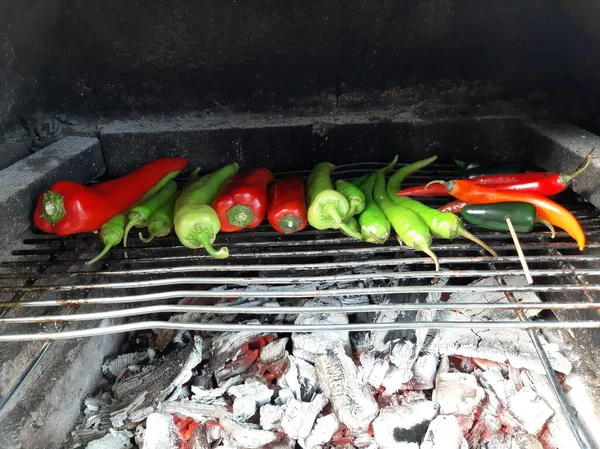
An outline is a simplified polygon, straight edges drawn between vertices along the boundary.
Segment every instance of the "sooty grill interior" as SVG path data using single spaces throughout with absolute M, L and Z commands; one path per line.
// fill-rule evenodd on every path
M 4 37 L 0 53 L 0 341 L 0 448 L 180 449 L 233 448 L 528 448 L 597 448 L 600 411 L 598 309 L 600 173 L 598 111 L 600 67 L 593 51 L 600 43 L 596 18 L 599 6 L 590 2 L 474 2 L 439 0 L 316 2 L 163 2 L 159 4 L 107 0 L 96 5 L 71 0 L 1 1 Z M 278 235 L 265 223 L 253 231 L 219 235 L 215 245 L 228 247 L 232 256 L 222 261 L 182 247 L 173 235 L 143 245 L 132 231 L 128 250 L 116 246 L 98 265 L 84 264 L 101 249 L 97 234 L 58 238 L 31 227 L 34 201 L 54 181 L 67 179 L 86 184 L 118 177 L 160 156 L 186 156 L 190 161 L 181 182 L 199 165 L 205 174 L 235 160 L 244 169 L 269 167 L 278 177 L 293 173 L 306 177 L 315 163 L 328 160 L 338 165 L 334 179 L 350 178 L 384 166 L 397 153 L 401 165 L 436 154 L 437 162 L 407 178 L 404 187 L 457 176 L 456 158 L 522 162 L 531 168 L 570 174 L 590 155 L 591 165 L 557 200 L 580 220 L 589 241 L 583 253 L 560 228 L 554 238 L 544 226 L 518 236 L 533 282 L 528 284 L 510 234 L 468 228 L 499 253 L 494 258 L 466 239 L 433 239 L 443 270 L 435 273 L 431 259 L 391 239 L 381 246 L 357 242 L 338 232 L 309 229 L 291 236 Z
M 129 248 L 116 247 L 97 265 L 84 264 L 102 247 L 96 235 L 85 234 L 64 238 L 41 233 L 27 224 L 9 239 L 0 264 L 2 385 L 2 447 L 92 447 L 100 443 L 113 447 L 211 447 L 220 444 L 232 447 L 318 447 L 325 444 L 335 447 L 388 447 L 433 444 L 449 432 L 455 432 L 458 445 L 544 444 L 549 447 L 595 447 L 590 430 L 596 419 L 596 367 L 598 263 L 597 161 L 557 199 L 577 217 L 589 238 L 584 253 L 562 229 L 553 237 L 544 226 L 518 236 L 534 281 L 527 285 L 510 234 L 471 229 L 499 254 L 494 258 L 467 239 L 433 240 L 443 271 L 435 272 L 432 260 L 391 239 L 381 246 L 358 242 L 338 232 L 309 229 L 287 236 L 274 232 L 266 222 L 254 231 L 219 235 L 215 245 L 229 247 L 230 257 L 221 261 L 181 246 L 173 235 L 142 244 L 131 231 Z M 247 167 L 270 166 L 279 177 L 293 173 L 306 177 L 316 160 L 336 162 L 335 179 L 352 178 L 383 166 L 396 152 L 404 163 L 436 153 L 441 160 L 407 178 L 405 187 L 458 176 L 453 156 L 468 158 L 484 152 L 497 160 L 518 159 L 534 168 L 572 173 L 594 149 L 599 138 L 575 126 L 531 120 L 523 116 L 424 119 L 391 109 L 306 118 L 267 118 L 260 116 L 123 120 L 104 126 L 96 138 L 70 136 L 5 169 L 39 176 L 40 190 L 57 174 L 46 168 L 55 166 L 84 181 L 118 176 L 142 163 L 164 155 L 185 155 L 208 171 L 235 159 Z M 71 170 L 87 158 L 87 168 L 106 164 L 95 173 Z M 490 396 L 499 394 L 500 408 L 489 409 Z M 431 207 L 444 204 L 443 198 L 425 199 Z M 28 205 L 7 203 L 17 213 Z M 355 403 L 345 403 L 341 398 L 357 395 Z M 396 425 L 412 415 L 414 424 Z M 515 382 L 514 392 L 502 382 Z

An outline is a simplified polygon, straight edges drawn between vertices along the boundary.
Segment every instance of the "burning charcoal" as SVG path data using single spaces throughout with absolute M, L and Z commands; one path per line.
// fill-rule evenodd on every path
M 363 352 L 360 357 L 360 368 L 364 381 L 369 383 L 374 389 L 379 389 L 383 383 L 387 373 L 390 368 L 390 363 L 386 360 L 382 358 L 378 358 L 371 352 Z
M 424 390 L 433 389 L 438 366 L 438 358 L 431 354 L 425 354 L 417 359 L 413 367 L 413 382 L 415 389 Z
M 281 421 L 284 415 L 284 409 L 280 406 L 269 404 L 264 404 L 260 409 L 260 423 L 261 427 L 265 430 L 278 430 L 281 426 Z
M 268 403 L 273 395 L 273 390 L 269 389 L 265 384 L 257 381 L 247 381 L 246 384 L 233 386 L 228 389 L 228 393 L 236 398 L 233 405 L 233 412 L 236 420 L 243 422 L 254 416 L 258 407 Z
M 102 374 L 108 379 L 112 381 L 116 380 L 119 377 L 132 365 L 138 365 L 150 359 L 149 354 L 150 350 L 146 351 L 142 351 L 124 354 L 120 355 L 113 359 L 104 361 L 101 367 Z
M 512 379 L 505 379 L 499 368 L 493 368 L 482 373 L 479 380 L 484 387 L 492 391 L 500 401 L 505 402 L 507 399 L 515 394 L 517 390 L 515 383 Z
M 511 329 L 510 333 L 502 329 L 490 329 L 483 331 L 477 331 L 469 329 L 443 329 L 438 332 L 427 349 L 433 353 L 442 356 L 460 355 L 465 357 L 489 360 L 499 363 L 506 363 L 515 368 L 526 368 L 541 374 L 545 372 L 534 347 L 527 332 L 521 329 Z M 571 362 L 561 353 L 557 345 L 546 343 L 540 335 L 541 341 L 554 369 L 559 372 L 568 374 L 572 368 Z M 452 314 L 452 320 L 464 320 L 464 316 L 459 314 Z M 451 320 L 450 312 L 446 312 L 446 319 Z
M 266 333 L 244 332 L 227 332 L 216 335 L 211 344 L 212 356 L 209 361 L 208 369 L 214 372 L 216 381 L 219 386 L 228 379 L 239 374 L 245 373 L 258 357 L 261 348 L 276 338 L 276 334 Z
M 333 436 L 339 427 L 339 422 L 337 418 L 334 414 L 330 414 L 317 419 L 317 420 L 309 436 L 304 441 L 300 440 L 299 443 L 304 449 L 316 449 L 330 442 Z
M 247 449 L 260 449 L 278 440 L 278 435 L 272 432 L 259 429 L 256 426 L 244 423 L 244 424 L 239 423 L 229 417 L 225 416 L 219 421 L 223 429 L 223 438 L 229 446 Z
M 439 404 L 440 408 L 440 414 L 447 415 L 451 414 L 462 415 L 466 417 L 471 417 L 475 410 L 482 402 L 485 396 L 484 390 L 478 385 L 476 377 L 473 374 L 444 372 L 446 373 L 438 373 L 436 381 L 436 387 L 433 392 L 432 400 Z
M 118 399 L 125 400 L 138 396 L 142 392 L 147 391 L 146 402 L 154 401 L 159 402 L 163 400 L 178 387 L 189 380 L 192 375 L 192 369 L 202 361 L 202 339 L 197 335 L 193 342 L 183 349 L 170 354 L 160 359 L 156 364 L 147 366 L 139 373 L 121 380 L 113 385 L 112 390 Z
M 230 385 L 225 386 L 207 390 L 194 386 L 190 387 L 193 395 L 192 397 L 194 401 L 204 404 L 228 405 L 223 397 Z
M 97 440 L 92 441 L 86 445 L 86 449 L 131 449 L 133 446 L 130 441 L 133 436 L 132 432 L 127 431 L 123 430 L 118 431 L 113 429 L 110 429 L 109 433 Z
M 451 415 L 449 416 L 437 416 L 429 425 L 423 442 L 419 449 L 469 449 L 468 444 L 463 435 L 462 430 L 455 416 Z
M 297 332 L 292 334 L 293 350 L 293 355 L 309 362 L 314 363 L 318 357 L 324 354 L 329 349 L 340 343 L 349 354 L 350 346 L 349 333 L 344 331 L 326 331 L 312 333 Z M 331 324 L 348 324 L 348 318 L 346 314 L 342 313 L 319 314 L 317 313 L 299 313 L 294 324 L 298 325 L 307 324 L 320 324 L 324 325 Z M 316 306 L 323 305 L 323 299 L 319 298 L 307 302 L 307 306 Z M 338 300 L 337 305 L 342 305 Z
M 378 412 L 378 406 L 371 393 L 369 386 L 359 377 L 358 370 L 353 360 L 345 354 L 345 350 L 341 345 L 327 351 L 325 355 L 319 357 L 315 365 L 319 382 L 325 394 L 331 402 L 339 420 L 349 428 L 352 433 L 357 434 L 365 432 Z
M 546 402 L 531 388 L 526 386 L 508 399 L 507 407 L 511 414 L 516 418 L 526 431 L 534 435 L 539 435 L 546 422 L 553 416 L 554 412 Z
M 450 295 L 448 303 L 483 303 L 487 304 L 508 303 L 506 295 L 502 292 L 458 292 Z M 464 310 L 459 314 L 463 315 L 463 320 L 467 317 L 474 321 L 503 320 L 517 320 L 518 318 L 514 310 L 495 310 L 482 309 L 478 310 Z M 537 294 L 532 292 L 525 292 L 515 291 L 514 295 L 518 302 L 540 303 L 541 301 Z M 508 286 L 512 287 L 528 285 L 524 277 L 518 276 L 502 276 Z M 484 278 L 468 284 L 474 286 L 480 286 L 497 287 L 499 283 L 493 278 Z M 533 317 L 539 314 L 540 310 L 532 309 L 528 309 L 524 311 L 527 317 Z M 442 321 L 446 321 L 446 312 L 439 312 L 438 319 Z
M 177 428 L 174 423 L 173 416 L 171 415 L 159 413 L 151 413 L 146 420 L 146 430 L 144 434 L 144 449 L 178 449 L 178 443 L 181 439 L 181 436 Z
M 194 430 L 190 439 L 189 444 L 189 449 L 211 449 L 211 445 L 208 439 L 206 426 L 203 424 L 199 424 Z
M 316 418 L 328 401 L 326 397 L 322 394 L 318 394 L 311 402 L 302 402 L 295 399 L 292 399 L 286 403 L 285 408 L 284 415 L 281 422 L 281 427 L 290 438 L 295 439 L 303 439 L 309 436 L 315 422 Z
M 225 407 L 209 404 L 201 404 L 188 400 L 186 401 L 173 401 L 163 402 L 158 405 L 157 410 L 159 412 L 169 414 L 176 414 L 185 417 L 189 417 L 198 422 L 203 422 L 209 420 L 220 419 L 226 416 L 233 420 L 233 415 L 226 411 Z
M 315 367 L 304 360 L 292 356 L 288 356 L 288 368 L 285 373 L 280 379 L 279 385 L 284 388 L 288 388 L 293 392 L 295 399 L 302 401 L 308 401 L 313 397 L 317 383 L 317 379 Z
M 284 358 L 287 354 L 286 347 L 289 340 L 288 336 L 283 338 L 279 338 L 269 343 L 263 347 L 260 353 L 260 361 L 264 364 L 269 364 L 274 363 Z
M 374 437 L 376 441 L 382 448 L 396 449 L 418 449 L 425 436 L 430 422 L 435 418 L 438 413 L 438 405 L 430 401 L 417 401 L 419 402 L 406 403 L 396 407 L 386 407 L 381 410 L 378 416 L 373 422 L 373 427 Z

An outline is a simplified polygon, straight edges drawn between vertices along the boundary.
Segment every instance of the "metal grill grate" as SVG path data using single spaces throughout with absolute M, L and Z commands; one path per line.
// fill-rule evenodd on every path
M 535 329 L 550 328 L 599 328 L 600 320 L 559 321 L 551 312 L 543 319 L 528 320 L 523 312 L 529 309 L 599 311 L 594 295 L 600 288 L 600 276 L 600 222 L 597 209 L 565 193 L 560 200 L 582 223 L 590 241 L 583 254 L 565 232 L 558 232 L 555 239 L 542 229 L 519 236 L 534 281 L 533 285 L 507 286 L 503 277 L 523 274 L 509 233 L 473 231 L 498 252 L 499 257 L 489 257 L 477 246 L 463 238 L 451 241 L 436 239 L 432 248 L 438 255 L 444 272 L 434 272 L 432 261 L 390 239 L 385 245 L 377 246 L 355 241 L 335 231 L 308 230 L 289 236 L 278 234 L 265 225 L 253 231 L 236 234 L 220 234 L 216 244 L 228 246 L 231 256 L 225 260 L 214 260 L 201 251 L 193 251 L 180 246 L 174 236 L 156 240 L 147 246 L 131 237 L 132 248 L 115 248 L 100 264 L 90 267 L 84 263 L 101 249 L 97 236 L 86 235 L 62 238 L 31 232 L 0 264 L 0 342 L 75 338 L 148 329 L 180 329 L 214 331 L 257 331 L 286 332 L 335 330 L 356 331 L 453 327 L 527 329 L 553 387 L 564 414 L 582 448 L 590 447 L 568 404 Z M 265 317 L 276 314 L 296 315 L 302 312 L 328 313 L 344 311 L 349 314 L 363 312 L 414 311 L 426 309 L 445 310 L 516 310 L 519 321 L 407 322 L 376 324 L 361 323 L 314 325 L 270 324 Z M 307 307 L 293 304 L 303 298 L 369 296 L 421 293 L 470 292 L 504 292 L 509 302 L 492 304 L 400 303 Z M 183 312 L 218 314 L 238 314 L 262 319 L 261 324 L 177 322 L 166 321 L 169 315 Z M 453 166 L 435 165 L 411 177 L 411 184 L 419 184 L 434 178 L 450 178 L 456 173 Z M 560 293 L 566 300 L 538 303 L 519 303 L 513 295 L 518 292 L 536 292 L 542 295 Z M 182 298 L 220 299 L 233 298 L 237 301 L 213 305 L 184 305 L 175 303 Z M 359 164 L 336 171 L 338 177 L 352 177 L 383 164 Z M 272 308 L 252 304 L 262 298 L 288 298 L 288 305 Z M 480 286 L 468 284 L 482 278 L 494 278 L 497 285 Z M 348 282 L 350 287 L 334 288 L 330 283 Z M 435 283 L 439 275 L 448 278 L 448 283 Z M 252 291 L 251 286 L 267 286 L 268 290 Z M 428 203 L 435 206 L 443 203 L 434 199 Z M 133 317 L 131 322 L 113 321 Z M 390 280 L 402 285 L 389 286 Z M 369 285 L 355 286 L 356 282 Z

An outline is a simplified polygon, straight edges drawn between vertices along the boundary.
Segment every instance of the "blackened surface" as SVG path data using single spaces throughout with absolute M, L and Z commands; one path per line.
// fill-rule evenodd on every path
M 164 119 L 160 121 L 144 120 L 120 121 L 104 127 L 100 134 L 109 176 L 120 176 L 145 163 L 158 157 L 173 156 L 186 156 L 190 158 L 189 168 L 200 166 L 203 172 L 213 170 L 227 163 L 236 161 L 244 168 L 269 167 L 280 171 L 310 169 L 318 161 L 328 160 L 336 164 L 388 160 L 398 153 L 401 161 L 408 162 L 434 154 L 449 160 L 453 157 L 470 158 L 484 154 L 492 160 L 520 159 L 528 144 L 521 120 L 513 117 L 486 117 L 475 119 L 454 119 L 422 120 L 406 115 L 382 112 L 375 123 L 370 121 L 371 115 L 358 113 L 335 116 L 277 119 L 243 115 L 217 119 L 183 118 Z
M 422 442 L 429 425 L 430 421 L 425 421 L 409 428 L 400 428 L 398 427 L 394 428 L 393 433 L 394 439 L 399 443 L 415 443 L 419 444 Z
M 0 52 L 0 105 L 2 122 L 34 109 L 109 113 L 177 109 L 199 109 L 214 105 L 213 100 L 239 110 L 297 106 L 299 99 L 324 93 L 332 97 L 332 104 L 343 104 L 345 96 L 358 91 L 369 92 L 451 79 L 492 81 L 503 87 L 503 94 L 525 96 L 540 89 L 552 92 L 547 98 L 566 104 L 571 112 L 581 107 L 586 111 L 597 109 L 600 61 L 593 53 L 600 40 L 597 24 L 600 6 L 595 2 L 496 0 L 477 2 L 466 0 L 303 1 L 250 0 L 239 2 L 174 0 L 167 2 L 120 1 L 85 2 L 78 0 L 0 0 L 0 25 L 7 33 Z

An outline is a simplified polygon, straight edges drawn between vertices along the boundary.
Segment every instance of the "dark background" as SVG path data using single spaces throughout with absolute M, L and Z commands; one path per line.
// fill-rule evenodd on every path
M 473 81 L 494 85 L 488 94 L 496 98 L 519 97 L 549 105 L 559 116 L 594 127 L 598 107 L 597 94 L 600 89 L 600 2 L 561 0 L 378 0 L 308 0 L 168 1 L 0 0 L 0 26 L 4 34 L 0 56 L 0 123 L 6 128 L 36 110 L 101 115 L 177 110 L 199 110 L 219 104 L 230 110 L 294 110 L 308 104 L 336 103 L 355 92 L 388 92 L 397 88 L 445 83 L 468 89 Z

